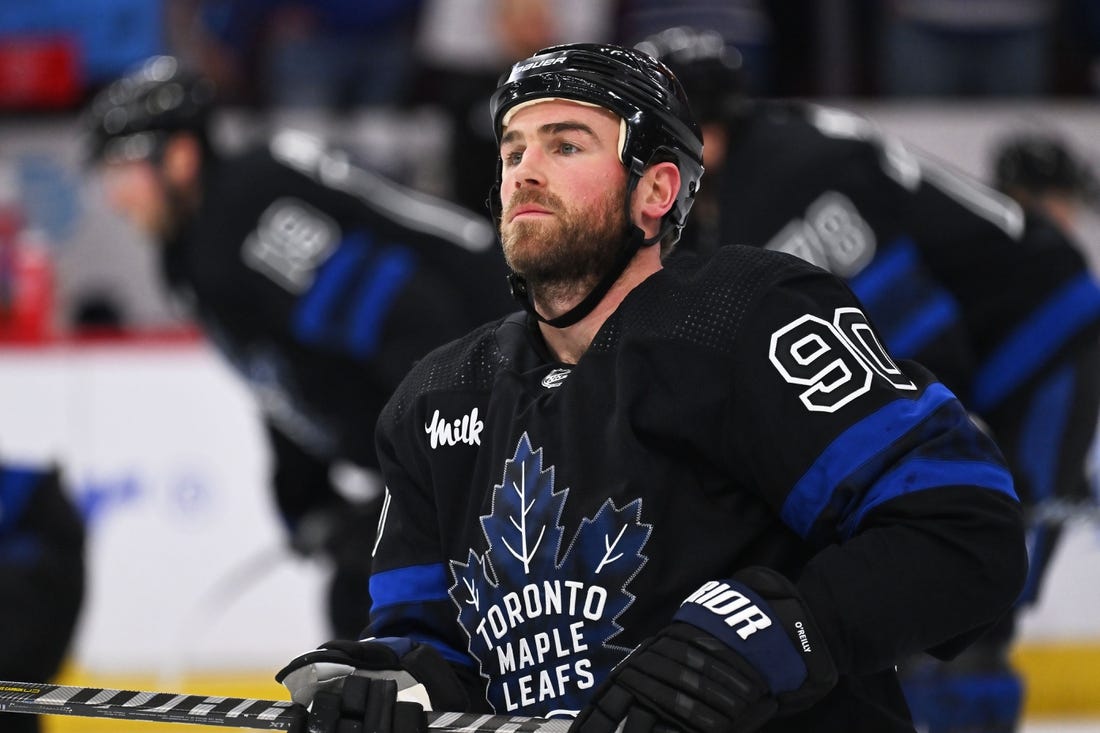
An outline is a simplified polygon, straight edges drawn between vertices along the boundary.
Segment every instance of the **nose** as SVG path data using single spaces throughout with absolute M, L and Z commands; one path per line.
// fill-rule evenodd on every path
M 530 147 L 523 152 L 518 162 L 507 171 L 506 179 L 510 179 L 510 188 L 519 189 L 524 187 L 542 185 L 545 181 L 543 166 L 544 161 L 541 153 L 536 147 Z

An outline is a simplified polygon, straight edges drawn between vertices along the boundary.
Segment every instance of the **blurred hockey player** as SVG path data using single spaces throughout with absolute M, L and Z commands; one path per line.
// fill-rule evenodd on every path
M 921 650 L 956 655 L 1012 604 L 1027 574 L 1022 518 L 1009 473 L 993 441 L 973 423 L 958 400 L 921 365 L 893 360 L 844 281 L 791 255 L 753 247 L 725 247 L 708 258 L 670 256 L 701 184 L 703 141 L 680 86 L 667 68 L 640 51 L 601 43 L 550 47 L 516 63 L 502 79 L 489 105 L 501 156 L 492 197 L 515 293 L 526 311 L 492 321 L 431 352 L 406 377 L 379 419 L 378 448 L 388 492 L 373 565 L 371 621 L 360 640 L 336 640 L 291 660 L 277 676 L 299 702 L 311 704 L 311 731 L 425 731 L 423 708 L 574 717 L 573 733 L 913 732 L 893 665 Z
M 1086 208 L 1097 208 L 1100 203 L 1100 184 L 1090 166 L 1056 133 L 1022 132 L 1007 136 L 997 141 L 990 154 L 991 180 L 996 188 L 1015 199 L 1024 207 L 1049 217 L 1067 233 L 1078 231 L 1080 213 Z
M 274 135 L 267 144 L 229 156 L 217 149 L 209 128 L 216 101 L 214 85 L 168 56 L 153 58 L 97 95 L 86 112 L 91 157 L 101 175 L 108 203 L 157 243 L 166 285 L 183 298 L 208 337 L 250 385 L 264 413 L 275 461 L 273 483 L 276 500 L 296 550 L 330 556 L 336 564 L 329 607 L 336 632 L 355 634 L 369 606 L 369 561 L 380 504 L 380 487 L 363 499 L 339 488 L 337 472 L 346 467 L 362 468 L 377 481 L 374 427 L 383 404 L 418 357 L 475 324 L 512 310 L 504 265 L 487 221 L 447 203 L 404 189 L 309 136 L 291 130 Z
M 748 99 L 741 88 L 737 52 L 715 33 L 680 27 L 654 34 L 638 47 L 666 62 L 680 76 L 702 125 L 710 185 L 703 187 L 681 247 L 708 254 L 734 243 L 793 253 L 844 278 L 865 307 L 892 354 L 921 362 L 949 387 L 993 435 L 1008 460 L 1020 498 L 1031 508 L 1047 500 L 1078 497 L 1086 490 L 1085 465 L 1100 403 L 1100 291 L 1077 247 L 1046 218 L 1026 212 L 1010 198 L 880 132 L 870 121 L 844 111 L 790 101 Z M 971 648 L 947 664 L 925 657 L 908 661 L 903 670 L 914 716 L 930 733 L 1015 731 L 1022 707 L 1022 682 L 1008 661 L 1016 613 L 1011 613 Z M 1032 527 L 1030 553 L 1033 567 L 1020 604 L 1035 599 L 1055 533 Z
M 70 647 L 84 597 L 85 579 L 84 524 L 78 511 L 62 485 L 61 476 L 56 468 L 5 461 L 0 464 L 0 571 L 5 579 L 0 603 L 0 679 L 21 681 L 44 682 L 55 678 Z M 36 733 L 40 728 L 38 716 L 11 713 L 0 715 L 0 728 L 7 733 Z

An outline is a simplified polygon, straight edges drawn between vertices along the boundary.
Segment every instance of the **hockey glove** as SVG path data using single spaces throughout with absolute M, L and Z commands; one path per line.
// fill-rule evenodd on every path
M 674 616 L 672 624 L 640 645 L 613 670 L 570 728 L 570 733 L 613 733 L 621 725 L 624 733 L 648 733 L 658 731 L 681 731 L 685 733 L 751 733 L 776 716 L 804 709 L 827 694 L 837 682 L 836 670 L 823 639 L 793 585 L 773 570 L 755 567 L 739 572 L 732 580 L 708 582 L 686 599 Z
M 275 680 L 288 688 L 294 701 L 310 708 L 310 733 L 427 733 L 427 723 L 423 711 L 432 709 L 461 711 L 467 709 L 468 699 L 464 688 L 449 665 L 433 647 L 402 638 L 382 638 L 359 641 L 345 640 L 329 641 L 317 649 L 297 657 L 276 674 Z

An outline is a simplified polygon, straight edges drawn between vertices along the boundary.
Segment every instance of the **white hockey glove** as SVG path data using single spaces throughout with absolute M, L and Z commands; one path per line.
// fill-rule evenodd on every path
M 275 680 L 288 688 L 293 701 L 307 706 L 310 711 L 308 730 L 312 733 L 427 733 L 425 710 L 465 710 L 468 703 L 466 691 L 450 666 L 433 647 L 401 638 L 380 638 L 360 641 L 344 640 L 329 641 L 317 649 L 297 657 L 276 674 Z
M 707 582 L 684 601 L 669 626 L 640 645 L 612 671 L 570 727 L 570 733 L 658 733 L 665 730 L 686 733 L 751 733 L 774 717 L 800 711 L 825 696 L 836 683 L 837 673 L 822 636 L 792 583 L 771 569 L 755 567 L 737 573 L 732 580 Z

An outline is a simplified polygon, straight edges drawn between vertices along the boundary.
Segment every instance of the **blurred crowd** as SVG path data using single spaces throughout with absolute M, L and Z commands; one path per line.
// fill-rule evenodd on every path
M 232 0 L 43 0 L 33 3 L 6 3 L 0 10 L 0 105 L 9 110 L 75 107 L 101 85 L 152 53 L 174 53 L 196 64 L 220 82 L 227 101 L 258 106 L 347 106 L 414 103 L 426 100 L 448 104 L 480 76 L 494 77 L 507 61 L 555 41 L 604 40 L 633 44 L 659 28 L 682 24 L 716 29 L 742 51 L 754 93 L 764 96 L 998 96 L 1091 95 L 1100 92 L 1100 7 L 1088 0 L 828 0 L 678 0 L 672 3 L 647 0 L 378 0 Z

